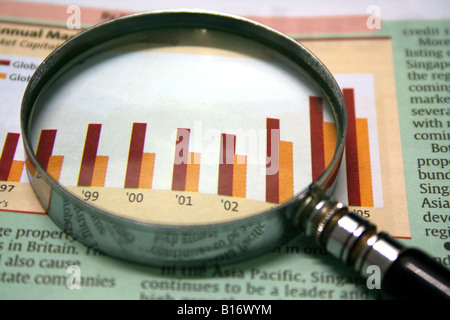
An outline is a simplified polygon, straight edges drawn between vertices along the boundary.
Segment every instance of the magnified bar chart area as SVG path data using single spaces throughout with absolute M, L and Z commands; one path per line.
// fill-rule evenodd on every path
M 277 118 L 263 118 L 261 123 L 265 128 L 258 131 L 260 141 L 255 144 L 264 146 L 262 151 L 252 152 L 252 148 L 248 148 L 248 154 L 237 153 L 238 140 L 247 138 L 239 132 L 235 133 L 214 132 L 217 139 L 206 149 L 209 157 L 203 157 L 201 152 L 190 151 L 194 134 L 190 128 L 177 128 L 173 136 L 174 140 L 163 139 L 165 144 L 163 158 L 167 160 L 167 154 L 173 153 L 172 162 L 157 163 L 160 152 L 144 152 L 145 146 L 154 144 L 154 134 L 146 135 L 147 129 L 152 127 L 151 123 L 133 122 L 128 145 L 116 145 L 110 150 L 116 159 L 117 154 L 113 149 L 122 150 L 120 163 L 124 173 L 123 187 L 106 182 L 111 164 L 116 165 L 117 161 L 110 162 L 110 156 L 99 155 L 99 147 L 104 142 L 106 134 L 102 134 L 103 124 L 93 123 L 88 124 L 83 142 L 78 145 L 80 155 L 78 177 L 76 186 L 67 186 L 67 188 L 93 204 L 112 209 L 126 207 L 127 203 L 151 203 L 151 211 L 164 212 L 164 220 L 183 222 L 184 215 L 191 216 L 193 207 L 201 204 L 202 210 L 206 212 L 208 222 L 213 218 L 225 221 L 237 216 L 244 217 L 266 209 L 290 199 L 294 196 L 294 182 L 295 178 L 294 157 L 295 142 L 282 140 L 280 133 L 284 122 Z M 36 150 L 36 156 L 41 164 L 55 180 L 59 181 L 62 170 L 71 168 L 65 166 L 64 156 L 53 154 L 54 146 L 59 143 L 57 137 L 60 129 L 45 129 L 41 131 Z M 153 189 L 152 182 L 159 169 L 166 170 L 170 165 L 172 172 L 169 189 Z M 264 188 L 258 197 L 248 197 L 249 179 L 254 186 L 256 181 Z M 201 175 L 205 175 L 217 188 L 199 192 Z M 149 210 L 147 206 L 136 206 L 128 215 L 136 215 L 145 220 Z M 177 203 L 176 211 L 170 210 L 170 203 Z M 310 177 L 302 183 L 307 187 Z M 207 168 L 215 168 L 215 174 Z M 200 216 L 201 221 L 205 221 L 205 217 Z M 208 159 L 214 161 L 209 164 Z M 192 222 L 192 215 L 188 220 Z
M 124 48 L 124 53 L 108 56 L 106 64 L 100 57 L 90 68 L 89 74 L 82 72 L 83 65 L 73 78 L 70 74 L 64 76 L 56 93 L 48 91 L 49 97 L 42 97 L 43 104 L 34 127 L 36 155 L 55 179 L 84 201 L 133 219 L 155 223 L 181 224 L 222 222 L 249 217 L 287 201 L 306 188 L 312 181 L 310 164 L 311 160 L 309 134 L 309 98 L 320 95 L 320 91 L 307 84 L 294 65 L 290 70 L 278 66 L 284 58 L 265 50 L 251 51 L 250 55 L 234 51 L 229 53 L 220 46 L 204 52 L 188 46 L 160 47 L 150 44 L 149 49 Z M 113 78 L 120 82 L 113 89 L 104 82 Z M 322 111 L 329 120 L 332 114 L 324 102 Z M 117 71 L 125 69 L 128 73 L 127 80 L 118 76 Z M 77 95 L 78 99 L 72 100 L 65 97 Z
M 373 76 L 369 74 L 338 74 L 336 77 L 341 86 L 348 113 L 348 129 L 345 149 L 340 172 L 334 194 L 341 201 L 349 206 L 352 211 L 374 222 L 385 230 L 389 230 L 398 237 L 408 238 L 410 234 L 406 207 L 398 209 L 404 202 L 400 201 L 405 195 L 402 180 L 392 181 L 391 168 L 395 167 L 401 170 L 401 154 L 396 153 L 400 149 L 380 149 L 384 146 L 380 141 L 379 123 L 380 116 L 377 112 L 376 105 L 377 92 L 375 90 Z M 322 111 L 322 98 L 312 97 L 310 101 L 311 158 L 312 176 L 317 177 L 333 156 L 336 138 L 335 124 Z M 393 184 L 397 187 L 387 187 L 386 184 Z
M 368 125 L 367 119 L 361 118 L 356 118 L 355 110 L 354 89 L 344 89 L 343 92 L 347 108 L 348 120 L 348 134 L 346 144 L 347 183 L 348 191 L 348 202 L 350 206 L 362 206 L 373 207 L 373 201 L 372 178 L 370 160 L 370 153 Z
M 343 93 L 347 108 L 348 118 L 348 128 L 347 137 L 345 145 L 345 156 L 344 160 L 346 184 L 346 193 L 345 197 L 349 206 L 360 207 L 374 207 L 374 191 L 373 187 L 375 184 L 372 178 L 372 170 L 371 153 L 369 141 L 369 127 L 367 118 L 356 118 L 354 88 L 344 88 Z M 322 103 L 322 99 L 318 97 L 310 97 L 310 104 L 311 137 L 312 153 L 312 170 L 313 178 L 316 179 L 324 170 L 334 154 L 336 138 L 336 133 L 335 124 L 324 120 Z M 378 206 L 382 207 L 382 202 L 378 201 Z
M 159 46 L 152 42 L 147 49 L 143 42 L 136 51 L 132 46 L 89 64 L 89 73 L 83 72 L 84 65 L 76 66 L 80 71 L 63 76 L 56 92 L 50 91 L 40 99 L 42 105 L 33 127 L 33 146 L 43 160 L 59 170 L 58 182 L 84 201 L 134 220 L 172 225 L 205 224 L 244 219 L 284 203 L 299 194 L 324 172 L 335 153 L 337 134 L 333 116 L 327 101 L 296 68 L 278 68 L 284 58 L 259 49 L 249 55 L 234 51 L 230 54 L 221 45 L 205 52 L 189 46 Z M 385 195 L 381 177 L 375 93 L 372 75 L 344 74 L 339 79 L 349 109 L 350 127 L 335 196 L 357 210 L 370 210 L 371 217 L 385 206 Z M 108 78 L 118 80 L 114 89 L 108 85 Z M 119 70 L 127 70 L 127 78 L 120 76 Z
M 280 204 L 296 195 L 321 174 L 333 157 L 336 139 L 336 127 L 321 92 L 310 86 L 295 68 L 280 69 L 277 63 L 285 61 L 271 52 L 256 48 L 248 55 L 243 51 L 227 51 L 228 45 L 199 50 L 198 46 L 175 41 L 178 30 L 167 39 L 158 38 L 147 46 L 145 41 L 110 54 L 100 55 L 86 73 L 82 65 L 64 78 L 37 103 L 43 108 L 36 116 L 32 130 L 32 146 L 39 162 L 53 180 L 64 186 L 84 201 L 122 213 L 131 219 L 172 224 L 206 223 L 247 217 Z M 379 66 L 368 48 L 382 49 L 387 58 L 392 52 L 388 40 L 369 41 L 362 39 L 331 41 L 302 39 L 325 63 L 333 73 L 343 91 L 349 114 L 349 135 L 335 191 L 335 197 L 366 218 L 371 219 L 383 229 L 399 237 L 409 237 L 401 147 L 398 124 L 394 77 L 387 65 Z M 25 156 L 19 126 L 13 120 L 0 130 L 0 210 L 36 213 L 44 213 L 28 182 L 36 173 Z M 24 89 L 11 81 L 4 81 L 1 88 L 4 99 L 19 101 Z M 351 60 L 343 65 L 338 58 L 350 53 L 360 56 L 363 65 Z M 23 56 L 3 55 L 4 67 Z M 26 61 L 36 65 L 42 60 L 28 57 Z M 339 55 L 341 42 L 346 51 Z M 366 61 L 361 51 L 372 57 Z M 253 47 L 247 43 L 241 48 Z

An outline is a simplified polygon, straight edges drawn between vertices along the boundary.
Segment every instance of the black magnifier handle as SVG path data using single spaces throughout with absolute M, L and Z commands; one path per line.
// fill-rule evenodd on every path
M 302 212 L 298 217 L 298 222 L 307 234 L 312 237 L 330 253 L 343 262 L 351 266 L 367 279 L 367 285 L 369 289 L 380 289 L 384 297 L 391 299 L 450 299 L 450 270 L 438 263 L 426 254 L 419 250 L 411 248 L 407 248 L 384 232 L 378 232 L 375 225 L 356 214 L 348 211 L 347 207 L 324 196 L 322 192 L 312 189 L 298 212 Z
M 410 248 L 403 251 L 390 267 L 384 276 L 382 284 L 382 288 L 388 297 L 397 298 L 417 298 L 424 297 L 428 299 L 450 299 L 450 271 L 430 258 L 428 255 L 417 249 Z

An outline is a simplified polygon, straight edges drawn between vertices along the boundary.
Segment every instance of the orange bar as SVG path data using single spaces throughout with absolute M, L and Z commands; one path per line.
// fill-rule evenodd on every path
M 36 173 L 36 169 L 32 164 L 28 157 L 27 157 L 25 161 L 25 165 L 31 176 L 34 177 Z
M 195 153 L 189 152 L 188 156 L 188 160 L 186 176 L 186 180 L 185 191 L 196 192 L 198 192 L 199 184 L 200 161 L 200 153 Z
M 234 155 L 233 181 L 232 192 L 232 197 L 246 198 L 246 184 L 247 162 L 247 156 L 241 155 Z
M 153 174 L 154 170 L 155 158 L 155 153 L 143 153 L 142 157 L 140 173 L 138 187 L 144 189 L 151 189 L 152 187 Z
M 6 73 L 0 73 L 0 79 L 6 79 Z
M 368 124 L 367 119 L 358 119 L 357 117 L 356 122 L 357 142 L 357 146 L 358 162 L 359 166 L 358 168 L 360 180 L 359 182 L 360 186 L 361 206 L 368 207 L 373 207 L 373 201 L 372 178 L 371 172 L 370 153 L 369 137 Z
M 7 180 L 7 181 L 12 182 L 20 182 L 20 180 L 22 173 L 24 165 L 24 161 L 18 161 L 14 160 L 12 163 L 9 174 Z
M 323 122 L 324 146 L 324 152 L 325 166 L 326 168 L 331 161 L 334 155 L 335 151 L 337 138 L 336 131 L 336 127 L 334 123 Z
M 281 203 L 293 197 L 294 193 L 293 178 L 293 143 L 286 141 L 280 141 L 279 144 L 280 155 L 279 158 L 279 198 Z
M 107 156 L 96 156 L 95 161 L 92 179 L 91 186 L 94 187 L 103 187 L 105 182 L 107 167 L 109 157 Z
M 47 171 L 51 177 L 57 181 L 59 181 L 61 170 L 64 156 L 50 156 L 47 168 Z

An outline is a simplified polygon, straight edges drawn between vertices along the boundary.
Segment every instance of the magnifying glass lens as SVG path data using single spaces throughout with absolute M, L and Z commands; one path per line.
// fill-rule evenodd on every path
M 30 130 L 32 145 L 38 160 L 52 178 L 82 200 L 118 216 L 147 223 L 167 225 L 206 225 L 231 221 L 255 215 L 287 201 L 303 190 L 322 173 L 334 153 L 336 142 L 336 128 L 325 99 L 301 69 L 281 54 L 259 43 L 234 34 L 200 28 L 155 30 L 144 32 L 108 43 L 109 49 L 91 54 L 65 70 L 55 79 L 36 103 Z
M 54 51 L 37 69 L 25 91 L 21 111 L 21 123 L 31 185 L 44 209 L 57 225 L 83 243 L 113 256 L 145 264 L 230 262 L 246 258 L 268 250 L 305 230 L 308 235 L 314 222 L 310 218 L 311 200 L 319 201 L 334 184 L 345 140 L 346 120 L 342 92 L 333 77 L 318 59 L 297 42 L 267 27 L 245 19 L 224 14 L 189 10 L 151 12 L 115 19 L 82 32 Z

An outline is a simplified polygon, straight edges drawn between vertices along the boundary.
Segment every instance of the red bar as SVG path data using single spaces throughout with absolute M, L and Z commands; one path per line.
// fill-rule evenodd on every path
M 89 124 L 86 136 L 84 149 L 81 164 L 78 182 L 77 186 L 91 186 L 92 179 L 93 175 L 99 140 L 101 128 L 101 124 Z
M 278 119 L 267 118 L 266 122 L 267 140 L 266 147 L 267 145 L 266 158 L 266 202 L 275 203 L 279 203 L 279 152 L 280 130 L 280 124 Z
M 139 188 L 139 183 L 143 153 L 145 137 L 146 129 L 146 123 L 133 123 L 132 135 L 131 136 L 129 151 L 127 168 L 124 187 L 127 188 Z
M 50 157 L 52 154 L 53 149 L 57 130 L 41 130 L 41 132 L 36 153 L 37 160 L 38 160 L 45 170 L 47 170 Z
M 177 133 L 177 138 L 175 150 L 175 155 L 173 171 L 172 186 L 172 190 L 183 191 L 185 190 L 186 184 L 187 167 L 189 152 L 190 129 L 178 128 Z
M 313 97 L 311 96 L 309 100 L 310 104 L 310 122 L 311 148 L 312 170 L 312 177 L 314 182 L 324 171 L 325 169 L 325 151 L 324 146 L 323 117 L 323 106 L 321 97 Z
M 10 60 L 6 60 L 0 59 L 0 65 L 10 66 L 8 65 L 10 65 Z
M 347 107 L 348 121 L 348 127 L 346 143 L 346 162 L 347 182 L 348 204 L 351 206 L 361 206 L 359 174 L 358 154 L 357 147 L 356 117 L 355 110 L 354 93 L 354 89 L 343 89 L 344 98 Z
M 15 153 L 20 135 L 17 133 L 7 133 L 7 134 L 2 152 L 0 159 L 0 180 L 7 181 L 12 164 Z
M 220 150 L 219 176 L 218 179 L 218 195 L 232 196 L 233 190 L 233 179 L 234 159 L 236 147 L 236 136 L 234 135 L 222 133 L 221 137 Z

